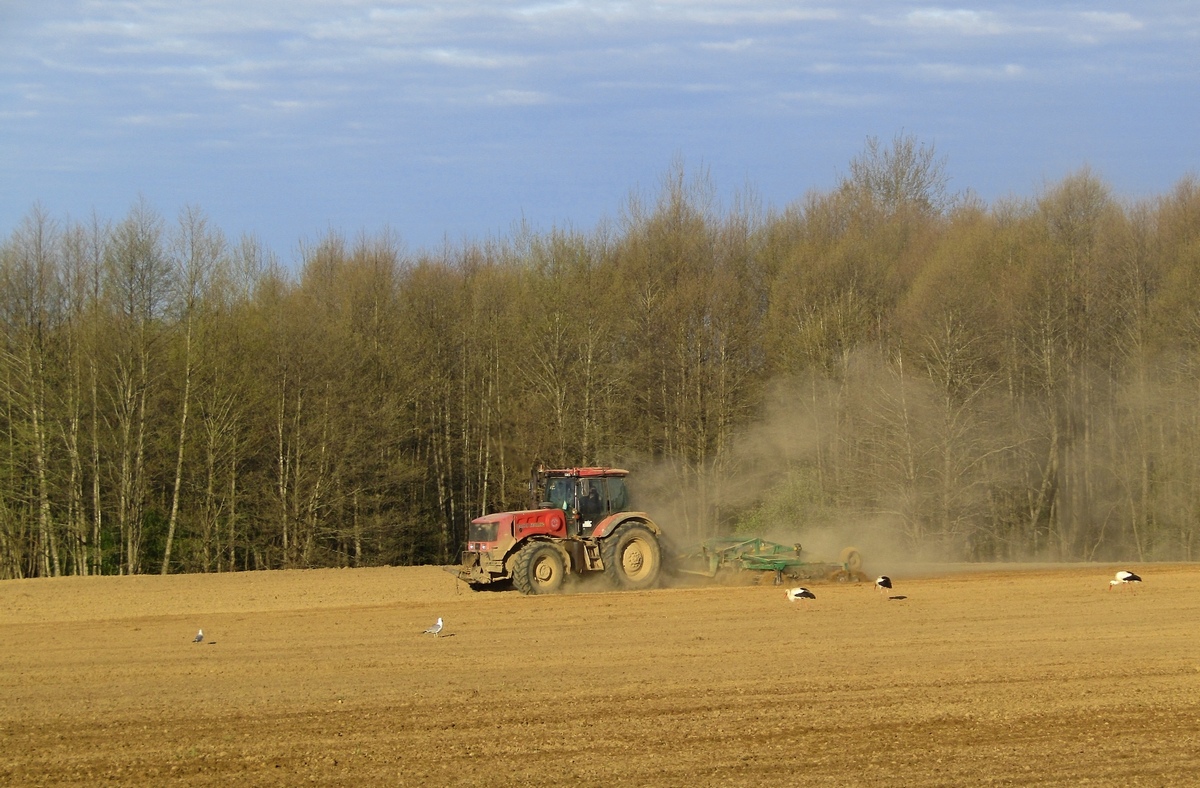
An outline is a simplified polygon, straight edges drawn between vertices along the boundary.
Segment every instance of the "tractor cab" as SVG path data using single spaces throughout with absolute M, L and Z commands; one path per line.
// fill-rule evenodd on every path
M 603 520 L 613 514 L 626 511 L 630 508 L 628 491 L 624 481 L 629 471 L 611 468 L 582 468 L 549 470 L 538 468 L 530 485 L 537 508 L 559 508 L 566 514 L 568 533 L 574 536 L 590 536 L 594 528 Z

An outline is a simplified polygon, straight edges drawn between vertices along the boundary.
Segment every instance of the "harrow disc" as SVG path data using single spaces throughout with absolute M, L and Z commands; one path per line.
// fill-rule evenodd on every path
M 847 547 L 841 551 L 839 562 L 847 569 L 852 572 L 857 572 L 861 571 L 863 563 L 861 555 L 856 547 Z

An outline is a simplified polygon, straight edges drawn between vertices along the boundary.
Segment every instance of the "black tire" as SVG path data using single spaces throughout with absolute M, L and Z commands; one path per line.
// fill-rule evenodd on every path
M 651 588 L 658 582 L 663 563 L 661 546 L 655 533 L 646 526 L 634 523 L 620 527 L 615 533 L 605 538 L 602 543 L 601 552 L 606 574 L 614 585 L 621 589 L 638 590 Z
M 513 585 L 523 594 L 550 594 L 559 592 L 562 588 L 566 575 L 565 563 L 562 554 L 553 545 L 543 542 L 535 542 L 523 547 L 514 560 L 512 578 Z

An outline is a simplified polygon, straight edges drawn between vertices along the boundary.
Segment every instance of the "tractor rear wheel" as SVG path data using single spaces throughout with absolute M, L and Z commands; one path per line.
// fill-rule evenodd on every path
M 561 590 L 566 575 L 564 558 L 556 547 L 545 542 L 534 542 L 521 549 L 514 561 L 512 575 L 513 584 L 522 594 L 547 594 L 556 593 Z
M 601 550 L 605 573 L 617 587 L 632 590 L 640 590 L 653 587 L 658 580 L 662 565 L 661 548 L 655 533 L 645 526 L 638 524 L 630 524 L 621 527 L 613 534 L 603 540 Z
M 844 566 L 844 568 L 856 573 L 862 569 L 863 562 L 860 552 L 854 547 L 847 547 L 841 552 L 840 561 Z

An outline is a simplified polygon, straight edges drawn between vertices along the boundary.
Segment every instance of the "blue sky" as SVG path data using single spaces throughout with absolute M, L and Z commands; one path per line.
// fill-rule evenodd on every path
M 350 237 L 390 228 L 413 251 L 510 235 L 519 220 L 541 231 L 564 225 L 587 231 L 618 216 L 632 191 L 653 194 L 674 160 L 708 175 L 723 200 L 751 191 L 765 207 L 783 208 L 813 189 L 830 189 L 868 138 L 912 134 L 945 157 L 952 191 L 971 189 L 986 200 L 1033 194 L 1086 164 L 1131 200 L 1166 192 L 1186 174 L 1200 174 L 1200 4 L 1187 2 L 1102 3 L 992 2 L 945 6 L 862 0 L 819 2 L 496 2 L 445 0 L 439 2 L 100 0 L 0 1 L 0 236 L 7 236 L 37 201 L 57 218 L 122 218 L 141 196 L 170 221 L 186 203 L 201 207 L 229 236 L 256 233 L 286 262 L 296 259 L 298 244 L 336 230 Z

